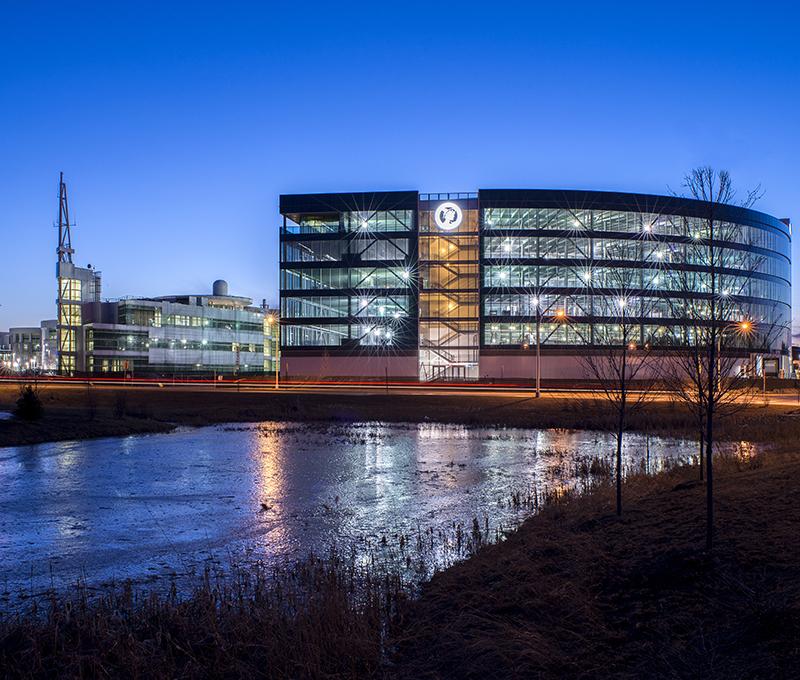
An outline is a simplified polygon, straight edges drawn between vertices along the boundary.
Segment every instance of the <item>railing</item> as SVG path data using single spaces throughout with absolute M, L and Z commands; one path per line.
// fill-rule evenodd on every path
M 441 347 L 433 344 L 426 340 L 422 339 L 420 341 L 420 348 L 429 350 L 436 354 L 441 358 L 451 363 L 456 362 L 456 355 Z
M 280 231 L 283 234 L 335 234 L 340 232 L 339 225 L 309 225 L 288 224 L 280 226 Z

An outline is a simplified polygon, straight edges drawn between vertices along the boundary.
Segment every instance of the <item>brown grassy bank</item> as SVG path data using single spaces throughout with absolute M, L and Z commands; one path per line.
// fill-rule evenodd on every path
M 142 594 L 127 586 L 98 596 L 84 588 L 64 597 L 54 596 L 37 610 L 0 619 L 0 675 L 4 678 L 291 678 L 367 678 L 379 675 L 384 621 L 388 620 L 386 597 L 398 591 L 398 586 L 373 577 L 347 560 L 310 560 L 289 572 L 273 572 L 264 568 L 237 571 L 233 577 L 215 578 L 209 574 L 190 597 L 159 593 Z
M 409 598 L 400 577 L 351 560 L 311 561 L 289 572 L 242 571 L 227 579 L 207 578 L 192 596 L 144 595 L 125 589 L 92 598 L 84 593 L 43 603 L 37 613 L 0 619 L 0 667 L 6 677 L 269 678 L 792 678 L 800 662 L 800 503 L 800 462 L 796 456 L 778 455 L 719 465 L 717 549 L 710 559 L 703 554 L 702 486 L 693 482 L 696 470 L 683 468 L 655 478 L 637 478 L 626 486 L 627 511 L 620 520 L 613 513 L 610 487 L 545 509 L 502 544 L 488 547 L 425 584 L 420 599 Z
M 401 678 L 601 678 L 797 678 L 800 671 L 800 464 L 795 458 L 772 461 L 764 467 L 725 470 L 717 484 L 717 544 L 712 558 L 702 553 L 704 487 L 698 483 L 681 483 L 686 471 L 653 479 L 640 479 L 626 486 L 627 508 L 621 520 L 614 515 L 610 495 L 597 494 L 548 509 L 522 526 L 507 542 L 484 549 L 474 557 L 433 578 L 407 612 L 395 636 L 394 674 Z
M 299 393 L 289 390 L 277 392 L 237 392 L 232 389 L 203 391 L 177 388 L 102 388 L 82 389 L 46 385 L 39 388 L 45 415 L 40 421 L 28 423 L 12 420 L 0 420 L 0 446 L 168 430 L 173 424 L 204 425 L 215 423 L 276 420 L 287 421 L 364 421 L 415 422 L 426 421 L 481 426 L 606 429 L 612 418 L 605 402 L 588 396 L 584 398 L 549 396 L 540 399 L 497 396 L 465 396 L 449 394 L 424 395 L 404 393 Z M 800 437 L 800 417 L 789 415 L 798 407 L 754 404 L 732 419 L 720 419 L 718 433 L 721 438 L 794 441 Z M 651 404 L 631 418 L 630 428 L 658 434 L 696 436 L 692 419 L 682 406 L 662 401 Z M 17 385 L 0 384 L 0 409 L 11 410 L 18 396 Z

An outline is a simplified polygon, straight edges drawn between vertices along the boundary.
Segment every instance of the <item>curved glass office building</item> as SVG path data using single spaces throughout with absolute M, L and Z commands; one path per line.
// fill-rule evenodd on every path
M 790 346 L 790 223 L 753 210 L 674 197 L 604 192 L 540 190 L 483 190 L 474 193 L 422 194 L 414 191 L 281 196 L 281 294 L 283 373 L 289 376 L 439 380 L 530 379 L 533 374 L 532 348 L 539 339 L 543 378 L 581 378 L 584 371 L 579 355 L 623 342 L 621 318 L 625 324 L 624 340 L 659 351 L 677 351 L 707 324 L 713 300 L 716 323 L 723 328 L 747 319 L 755 330 L 725 345 L 745 358 L 757 347 L 787 371 Z

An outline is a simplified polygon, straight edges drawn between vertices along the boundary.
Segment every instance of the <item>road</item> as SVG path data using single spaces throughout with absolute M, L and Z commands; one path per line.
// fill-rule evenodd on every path
M 517 383 L 475 384 L 466 383 L 366 382 L 350 382 L 330 381 L 316 382 L 284 381 L 279 384 L 279 391 L 301 394 L 356 394 L 360 395 L 393 393 L 409 395 L 432 396 L 444 394 L 467 397 L 505 397 L 511 399 L 533 398 L 534 386 L 526 387 Z M 224 380 L 220 381 L 194 379 L 173 381 L 152 379 L 80 378 L 49 378 L 39 379 L 40 386 L 56 385 L 61 389 L 86 390 L 88 385 L 94 388 L 114 390 L 122 387 L 137 390 L 173 390 L 183 392 L 221 392 L 274 393 L 276 388 L 273 379 Z M 559 399 L 580 398 L 597 394 L 598 390 L 589 386 L 568 387 L 560 386 L 553 388 L 542 388 L 542 397 Z M 800 404 L 800 390 L 768 391 L 767 398 L 770 404 L 790 406 Z M 648 401 L 667 401 L 673 398 L 672 393 L 662 390 L 649 391 Z M 0 383 L 25 383 L 25 379 L 0 377 Z M 632 389 L 630 393 L 637 394 L 638 390 Z M 748 395 L 747 400 L 753 400 L 753 395 Z M 755 399 L 762 399 L 760 394 Z

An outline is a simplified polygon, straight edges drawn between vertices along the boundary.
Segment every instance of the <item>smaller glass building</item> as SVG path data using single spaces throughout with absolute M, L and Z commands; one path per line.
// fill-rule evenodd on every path
M 226 282 L 216 281 L 212 295 L 169 296 L 154 298 L 135 298 L 85 305 L 83 311 L 84 324 L 81 329 L 79 372 L 91 374 L 114 374 L 132 376 L 188 377 L 195 376 L 256 376 L 275 370 L 274 342 L 277 326 L 268 321 L 276 313 L 265 306 L 254 307 L 250 298 L 228 295 Z

